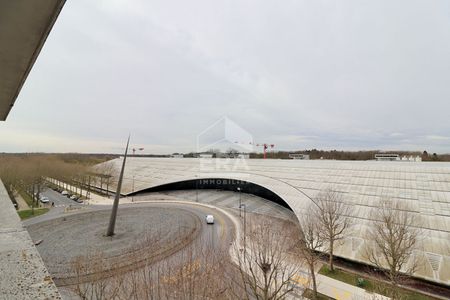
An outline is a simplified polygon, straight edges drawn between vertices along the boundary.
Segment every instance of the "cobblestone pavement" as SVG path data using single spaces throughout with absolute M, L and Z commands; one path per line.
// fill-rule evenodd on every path
M 74 258 L 81 255 L 87 255 L 102 252 L 105 258 L 112 260 L 115 267 L 120 268 L 131 267 L 139 262 L 155 259 L 158 254 L 170 254 L 181 246 L 189 239 L 195 238 L 200 222 L 199 217 L 188 211 L 179 208 L 147 207 L 120 207 L 116 223 L 116 234 L 112 238 L 104 236 L 110 216 L 110 210 L 97 210 L 65 216 L 29 225 L 28 230 L 33 240 L 43 240 L 37 247 L 49 271 L 55 279 L 56 284 L 64 283 L 69 278 L 73 276 L 70 265 Z M 130 250 L 139 248 L 139 255 Z

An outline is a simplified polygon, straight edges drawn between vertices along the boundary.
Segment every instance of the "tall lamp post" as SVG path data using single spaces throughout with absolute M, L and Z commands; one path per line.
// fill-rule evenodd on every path
M 134 193 L 135 189 L 135 174 L 133 170 L 132 185 L 132 193 Z M 138 149 L 138 151 L 142 151 L 145 149 L 143 148 L 134 148 L 132 149 L 133 153 L 133 156 L 137 155 L 135 154 Z M 131 201 L 134 202 L 134 196 L 131 196 Z
M 246 204 L 241 204 L 240 207 L 243 207 L 244 211 L 244 219 L 243 228 L 244 244 L 244 253 L 245 253 L 247 252 L 246 251 Z M 244 260 L 246 256 L 245 255 L 245 254 L 244 255 Z
M 242 205 L 241 196 L 241 188 L 239 187 L 237 187 L 237 191 L 239 192 L 239 216 L 242 217 L 241 209 Z
M 116 192 L 114 201 L 110 218 L 109 225 L 107 231 L 106 236 L 113 236 L 114 234 L 115 223 L 116 219 L 119 201 L 124 172 L 127 155 L 130 137 L 130 135 L 128 138 L 124 156 L 122 167 L 119 178 Z
M 199 201 L 198 196 L 198 177 L 199 176 L 195 175 L 196 185 L 196 202 L 198 202 Z
M 135 187 L 135 183 L 134 185 L 135 179 L 135 174 L 133 174 L 132 181 L 132 193 L 134 193 Z M 131 201 L 134 202 L 134 197 L 132 194 L 131 199 Z

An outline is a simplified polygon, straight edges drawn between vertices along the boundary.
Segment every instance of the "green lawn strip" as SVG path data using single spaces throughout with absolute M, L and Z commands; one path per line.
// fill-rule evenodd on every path
M 390 295 L 392 290 L 392 286 L 385 282 L 370 278 L 366 276 L 363 276 L 335 268 L 335 272 L 330 272 L 327 265 L 325 265 L 320 269 L 319 273 L 337 280 L 344 282 L 348 284 L 362 288 L 369 292 L 376 293 L 386 296 Z M 402 299 L 411 300 L 437 300 L 437 298 L 432 297 L 415 292 L 404 289 L 400 289 L 400 292 Z
M 18 211 L 18 214 L 19 216 L 22 220 L 37 216 L 44 214 L 49 211 L 49 208 L 37 208 L 35 209 L 34 210 L 34 215 L 32 210 L 26 210 Z
M 306 289 L 302 296 L 309 299 L 313 299 L 313 291 L 310 289 Z M 317 299 L 320 300 L 335 300 L 335 298 L 330 297 L 320 293 L 318 293 L 318 295 Z

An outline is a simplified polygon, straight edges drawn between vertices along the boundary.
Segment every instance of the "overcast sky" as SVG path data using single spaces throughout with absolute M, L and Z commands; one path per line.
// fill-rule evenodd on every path
M 195 151 L 198 135 L 224 115 L 247 131 L 257 143 L 274 143 L 279 150 L 314 148 L 339 149 L 402 149 L 450 153 L 450 1 L 391 1 L 325 1 L 273 0 L 182 1 L 78 0 L 66 3 L 6 122 L 0 122 L 0 151 L 93 152 L 121 152 L 127 136 L 131 131 L 133 146 L 145 147 L 145 153 L 170 153 L 176 151 Z

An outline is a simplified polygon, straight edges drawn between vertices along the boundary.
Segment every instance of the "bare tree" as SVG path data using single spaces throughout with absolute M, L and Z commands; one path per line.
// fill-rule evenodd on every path
M 334 271 L 333 256 L 336 243 L 345 238 L 345 235 L 351 224 L 349 216 L 350 216 L 350 207 L 344 203 L 342 197 L 337 193 L 331 189 L 327 189 L 316 196 L 316 204 L 314 212 L 320 224 L 320 233 L 328 248 L 329 260 L 329 267 L 330 271 Z
M 109 195 L 109 188 L 111 184 L 115 181 L 118 171 L 114 163 L 115 162 L 109 161 L 96 166 L 95 165 L 94 171 L 97 175 L 98 178 L 97 178 L 100 182 L 100 188 L 102 191 L 104 183 L 106 186 L 106 195 L 110 196 Z
M 125 251 L 127 255 L 127 263 L 135 262 L 127 267 L 119 257 L 107 257 L 101 252 L 96 252 L 78 257 L 72 261 L 70 272 L 71 276 L 66 284 L 73 282 L 72 291 L 82 299 L 156 299 L 161 300 L 178 299 L 182 300 L 201 299 L 235 299 L 228 290 L 229 285 L 223 271 L 229 267 L 228 252 L 211 246 L 201 239 L 197 240 L 185 247 L 174 255 L 166 255 L 159 260 L 155 255 L 143 260 L 143 251 L 157 251 L 163 238 L 163 234 L 159 232 L 152 236 L 147 236 L 141 241 L 137 242 Z
M 82 299 L 95 299 L 100 300 L 105 299 L 116 299 L 122 287 L 123 282 L 123 278 L 119 276 L 114 277 L 112 272 L 110 270 L 111 267 L 109 262 L 100 251 L 94 253 L 76 257 L 72 262 L 71 268 L 76 278 L 76 283 L 73 287 L 75 293 Z M 87 282 L 85 279 L 86 274 L 89 274 L 89 279 Z
M 299 220 L 300 225 L 301 229 L 300 239 L 297 245 L 301 256 L 305 261 L 309 270 L 309 271 L 313 286 L 313 296 L 316 300 L 318 296 L 317 291 L 317 285 L 315 273 L 316 269 L 316 264 L 319 262 L 321 255 L 320 251 L 323 251 L 324 241 L 323 237 L 321 233 L 321 224 L 317 221 L 314 212 L 315 208 L 312 203 L 307 211 Z
M 386 276 L 394 287 L 394 294 L 390 296 L 394 299 L 398 299 L 398 287 L 405 275 L 411 275 L 416 271 L 418 259 L 413 253 L 417 249 L 419 230 L 417 216 L 414 212 L 410 211 L 407 206 L 403 205 L 396 201 L 382 200 L 379 207 L 375 208 L 372 215 L 374 219 L 368 232 L 368 241 L 366 244 L 365 252 L 368 260 L 379 269 L 383 271 Z
M 247 234 L 245 248 L 235 249 L 235 253 L 238 265 L 240 275 L 242 290 L 246 299 L 284 299 L 288 294 L 294 290 L 293 282 L 300 272 L 301 268 L 298 258 L 294 259 L 294 255 L 291 255 L 289 251 L 294 248 L 296 241 L 294 237 L 295 232 L 293 231 L 294 225 L 287 222 L 278 223 L 273 221 L 266 221 L 256 224 L 249 222 L 250 232 Z

